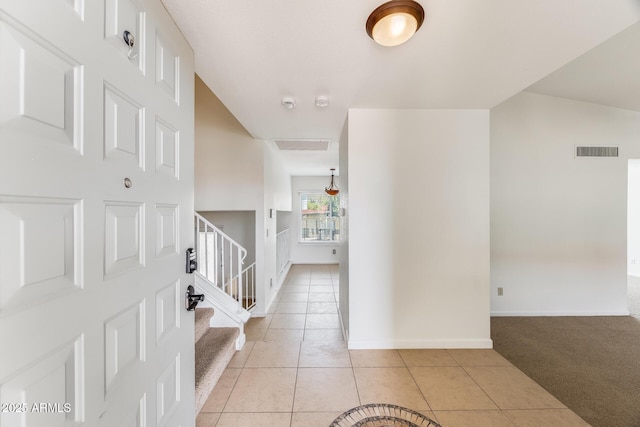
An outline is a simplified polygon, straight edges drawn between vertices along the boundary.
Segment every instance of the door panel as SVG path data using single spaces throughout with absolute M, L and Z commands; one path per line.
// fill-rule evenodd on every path
M 0 403 L 13 403 L 15 411 L 0 414 L 0 426 L 194 426 L 193 314 L 184 310 L 183 296 L 193 277 L 184 272 L 184 251 L 193 244 L 193 53 L 158 0 L 0 0 L 0 219 Z M 121 34 L 127 29 L 136 37 L 131 53 Z
M 156 34 L 155 42 L 156 42 L 156 84 L 166 92 L 175 102 L 179 102 L 178 80 L 180 63 L 179 58 L 172 51 L 168 44 L 164 42 L 159 34 Z
M 0 122 L 5 136 L 10 137 L 17 143 L 26 139 L 33 140 L 38 139 L 46 143 L 57 143 L 78 148 L 79 144 L 78 136 L 75 132 L 75 125 L 79 120 L 80 109 L 78 103 L 80 96 L 81 69 L 71 58 L 32 31 L 3 14 L 0 18 L 0 56 L 3 60 L 0 64 L 0 100 Z
M 134 34 L 135 42 L 131 57 L 132 63 L 136 65 L 143 74 L 145 71 L 145 64 L 144 60 L 146 51 L 145 46 L 146 35 L 143 30 L 145 23 L 145 16 L 135 3 L 130 0 L 106 0 L 105 5 L 105 14 L 104 21 L 105 35 L 104 33 L 105 40 L 121 53 L 126 53 L 128 57 L 130 49 L 124 44 L 122 39 L 124 31 L 129 31 Z
M 144 169 L 144 141 L 145 117 L 143 107 L 121 92 L 107 84 L 105 88 L 104 101 L 104 147 L 105 157 L 118 161 L 127 162 Z
M 145 300 L 128 308 L 109 319 L 105 320 L 105 391 L 107 395 L 118 387 L 119 383 L 126 383 L 127 373 L 132 370 L 140 369 L 139 364 L 145 360 L 145 349 L 144 334 L 146 329 L 145 306 Z
M 42 300 L 54 297 L 55 295 L 76 289 L 80 283 L 76 268 L 81 263 L 80 252 L 75 238 L 78 229 L 79 201 L 73 200 L 0 196 L 0 258 L 9 268 L 0 269 L 0 282 L 4 284 L 0 298 L 0 313 L 15 311 Z
M 156 116 L 156 144 L 155 148 L 156 156 L 156 174 L 164 174 L 169 177 L 179 179 L 178 170 L 180 148 L 179 141 L 179 132 L 166 122 L 160 118 Z
M 183 303 L 180 299 L 181 295 L 179 283 L 172 283 L 158 291 L 156 294 L 156 345 L 164 344 L 164 340 L 166 339 L 180 327 L 180 309 Z
M 105 256 L 104 262 L 105 266 L 104 273 L 105 279 L 124 272 L 144 266 L 144 244 L 145 240 L 144 231 L 141 223 L 144 217 L 144 209 L 141 203 L 113 202 L 105 202 L 105 246 L 104 250 Z

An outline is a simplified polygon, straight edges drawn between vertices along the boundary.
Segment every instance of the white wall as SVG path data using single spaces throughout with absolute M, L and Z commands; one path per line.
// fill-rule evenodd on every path
M 292 213 L 291 211 L 278 211 L 277 214 L 277 225 L 276 223 L 277 233 L 285 230 L 294 228 L 293 223 L 294 223 Z
M 339 165 L 341 173 L 340 181 L 341 189 L 340 203 L 344 213 L 340 219 L 340 226 L 341 232 L 339 255 L 339 288 L 338 309 L 345 337 L 348 342 L 349 334 L 349 248 L 349 170 L 348 166 L 349 162 L 349 138 L 348 140 L 349 119 L 347 118 L 342 131 L 340 139 L 339 152 Z
M 292 186 L 292 201 L 291 242 L 290 246 L 291 250 L 291 262 L 294 264 L 333 264 L 339 262 L 339 244 L 319 243 L 299 243 L 300 211 L 300 192 L 324 192 L 324 188 L 328 186 L 330 182 L 330 171 L 327 171 L 327 176 L 293 176 L 291 180 Z M 339 188 L 341 187 L 340 178 L 336 176 L 336 182 Z M 331 253 L 335 248 L 336 254 Z
M 640 157 L 640 113 L 524 92 L 491 110 L 491 310 L 496 315 L 627 315 L 627 233 L 627 163 L 629 158 Z M 575 145 L 590 146 L 620 146 L 620 158 L 574 158 Z M 497 297 L 497 287 L 504 287 L 504 296 Z
M 349 307 L 349 348 L 422 348 L 491 347 L 489 301 L 489 110 L 368 110 L 356 109 L 349 112 L 348 135 Z
M 640 159 L 629 160 L 628 169 L 628 203 L 627 226 L 627 232 L 628 240 L 627 244 L 628 264 L 628 274 L 633 276 L 640 277 Z
M 291 186 L 291 176 L 283 172 L 284 165 L 276 149 L 269 145 L 265 145 L 264 167 L 265 173 L 264 196 L 264 221 L 265 269 L 264 283 L 265 295 L 265 303 L 264 312 L 272 301 L 281 284 L 278 280 L 277 261 L 277 211 L 290 211 L 292 207 Z
M 265 205 L 267 209 L 273 209 L 275 219 L 275 211 L 292 211 L 292 192 L 291 176 L 283 171 L 286 169 L 281 156 L 277 149 L 270 144 L 265 143 L 264 150 L 264 179 Z
M 198 213 L 215 225 L 223 230 L 223 232 L 229 236 L 247 250 L 247 254 L 244 264 L 246 267 L 255 261 L 256 248 L 255 241 L 255 211 L 203 211 Z

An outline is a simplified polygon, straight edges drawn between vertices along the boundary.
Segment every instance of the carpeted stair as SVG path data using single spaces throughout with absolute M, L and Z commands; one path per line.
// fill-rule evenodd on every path
M 214 313 L 214 308 L 196 308 L 195 314 L 195 406 L 197 415 L 200 411 L 224 370 L 235 353 L 236 349 L 236 339 L 239 333 L 237 328 L 213 328 L 209 326 L 210 320 Z

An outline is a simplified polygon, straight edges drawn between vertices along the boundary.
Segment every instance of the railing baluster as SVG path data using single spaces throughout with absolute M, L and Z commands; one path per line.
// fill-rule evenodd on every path
M 243 293 L 242 278 L 242 259 L 241 252 L 242 248 L 238 246 L 237 251 L 238 249 L 237 256 L 237 263 L 238 261 L 237 267 L 238 275 L 236 281 L 236 286 L 238 289 L 238 299 L 241 308 L 244 307 Z
M 196 259 L 199 258 L 199 252 L 200 248 L 199 243 L 199 234 L 198 230 L 199 226 L 199 219 L 195 217 L 194 226 L 194 250 L 195 248 Z M 199 265 L 198 268 L 200 267 Z
M 225 292 L 231 296 L 233 296 L 229 293 L 228 284 L 228 283 L 225 277 L 226 275 L 225 249 L 226 249 L 225 241 L 222 241 L 221 262 L 221 266 L 222 276 L 221 280 L 223 284 Z
M 196 220 L 195 240 L 196 252 L 199 258 L 199 265 L 198 272 L 215 286 L 236 300 L 238 304 L 238 310 L 252 308 L 256 305 L 255 262 L 246 268 L 242 268 L 247 252 L 244 248 L 196 212 L 195 216 Z
M 211 262 L 213 269 L 211 277 L 214 279 L 212 280 L 218 288 L 221 288 L 221 283 L 219 279 L 219 268 L 217 260 L 217 255 L 219 250 L 218 245 L 218 239 L 219 241 L 217 230 L 214 235 L 213 242 L 212 241 L 213 249 L 213 253 Z
M 205 270 L 207 275 L 210 275 L 210 265 L 209 261 L 210 253 L 210 248 L 209 244 L 210 238 L 210 233 L 209 228 L 205 223 L 204 230 L 204 240 L 203 238 L 204 243 L 205 253 L 204 261 L 206 270 Z

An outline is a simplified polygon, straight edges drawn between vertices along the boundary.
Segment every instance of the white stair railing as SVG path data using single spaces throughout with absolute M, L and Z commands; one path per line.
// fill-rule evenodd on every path
M 244 295 L 243 306 L 246 310 L 252 309 L 256 304 L 256 292 L 255 282 L 256 264 L 255 262 L 243 270 L 242 274 L 243 292 Z
M 290 236 L 289 229 L 285 229 L 276 235 L 277 242 L 276 251 L 276 260 L 277 274 L 279 275 L 285 268 L 290 259 L 290 251 L 289 247 L 290 241 Z
M 247 254 L 246 249 L 201 215 L 195 212 L 195 242 L 198 265 L 197 272 L 205 278 L 214 286 L 238 302 L 238 310 L 243 309 L 247 310 L 255 305 L 255 263 L 243 270 L 243 262 Z

